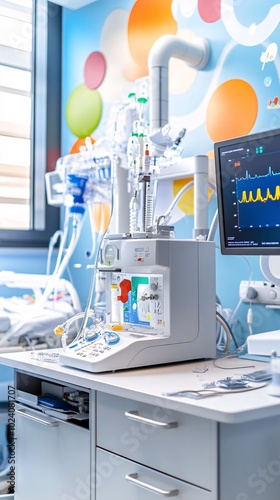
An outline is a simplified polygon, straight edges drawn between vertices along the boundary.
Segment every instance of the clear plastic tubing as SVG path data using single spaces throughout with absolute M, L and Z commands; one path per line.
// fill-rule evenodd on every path
M 129 229 L 130 233 L 134 233 L 137 232 L 138 228 L 138 207 L 137 194 L 136 191 L 130 202 L 129 213 Z
M 145 205 L 145 231 L 149 230 L 147 229 L 153 226 L 154 205 L 154 199 L 153 186 L 151 181 L 149 179 L 146 184 Z

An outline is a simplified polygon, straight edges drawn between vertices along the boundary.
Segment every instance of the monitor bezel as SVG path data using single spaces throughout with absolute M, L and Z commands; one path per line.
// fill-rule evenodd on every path
M 224 218 L 225 214 L 224 203 L 221 186 L 222 171 L 220 159 L 220 149 L 229 146 L 235 146 L 240 143 L 244 143 L 248 142 L 257 141 L 268 139 L 278 135 L 280 141 L 280 128 L 274 129 L 236 137 L 224 140 L 214 143 L 214 157 L 216 181 L 216 191 L 218 210 L 218 215 L 220 239 L 220 250 L 223 255 L 254 255 L 258 256 L 263 255 L 280 255 L 280 247 L 254 247 L 234 246 L 230 247 L 226 245 L 225 222 Z

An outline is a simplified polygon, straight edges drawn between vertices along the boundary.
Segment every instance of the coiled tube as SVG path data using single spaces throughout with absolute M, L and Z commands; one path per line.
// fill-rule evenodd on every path
M 129 229 L 130 233 L 134 233 L 138 231 L 138 208 L 137 191 L 135 191 L 134 195 L 131 200 L 130 202 L 129 211 Z
M 153 229 L 154 217 L 154 208 L 156 197 L 157 186 L 157 182 L 149 176 L 145 186 L 145 210 L 144 223 L 145 225 L 144 230 L 146 231 L 150 231 L 152 227 Z
M 145 229 L 146 231 L 151 227 L 153 226 L 153 222 L 154 204 L 154 198 L 152 194 L 148 193 L 146 194 L 145 207 Z

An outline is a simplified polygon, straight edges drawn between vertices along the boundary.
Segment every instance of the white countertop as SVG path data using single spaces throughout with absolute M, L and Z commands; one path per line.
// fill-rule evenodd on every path
M 6 365 L 27 373 L 56 381 L 96 390 L 146 403 L 152 404 L 220 422 L 234 424 L 280 415 L 280 397 L 269 396 L 266 386 L 255 390 L 230 394 L 221 394 L 198 400 L 184 397 L 164 396 L 164 393 L 182 390 L 193 390 L 202 389 L 204 384 L 226 378 L 238 376 L 256 370 L 269 367 L 267 363 L 235 358 L 225 358 L 214 361 L 195 361 L 183 363 L 149 367 L 97 374 L 61 366 L 57 363 L 43 362 L 31 359 L 30 351 L 0 355 L 0 364 Z

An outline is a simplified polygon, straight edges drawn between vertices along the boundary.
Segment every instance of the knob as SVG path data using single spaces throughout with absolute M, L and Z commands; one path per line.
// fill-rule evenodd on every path
M 158 284 L 154 282 L 153 281 L 150 285 L 150 289 L 153 291 L 157 290 L 158 288 Z
M 252 287 L 249 287 L 246 294 L 246 297 L 250 300 L 256 299 L 258 295 L 258 293 L 256 289 Z

